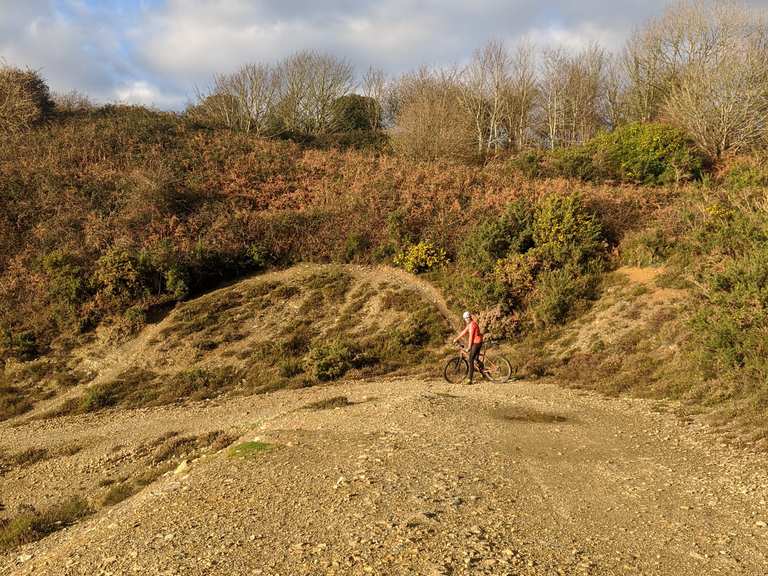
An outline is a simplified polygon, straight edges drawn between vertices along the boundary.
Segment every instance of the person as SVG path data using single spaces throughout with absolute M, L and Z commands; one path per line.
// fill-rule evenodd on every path
M 469 368 L 469 385 L 473 384 L 474 368 L 476 359 L 482 372 L 483 368 L 482 362 L 478 359 L 483 343 L 483 336 L 480 330 L 478 323 L 469 311 L 464 311 L 463 316 L 466 325 L 462 332 L 453 339 L 453 343 L 457 343 L 462 337 L 467 336 L 467 348 L 469 352 L 468 356 Z

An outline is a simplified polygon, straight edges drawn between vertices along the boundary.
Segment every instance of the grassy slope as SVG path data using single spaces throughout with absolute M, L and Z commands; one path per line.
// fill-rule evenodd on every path
M 227 393 L 243 394 L 262 393 L 281 388 L 305 387 L 352 374 L 363 377 L 429 366 L 452 327 L 443 307 L 433 303 L 434 295 L 415 280 L 408 286 L 399 271 L 348 266 L 305 266 L 250 278 L 178 306 L 163 319 L 122 344 L 116 344 L 106 327 L 95 341 L 68 354 L 66 364 L 55 371 L 43 360 L 6 370 L 19 382 L 17 396 L 23 397 L 28 410 L 40 401 L 38 416 L 80 413 L 112 408 L 132 408 L 211 398 Z M 91 376 L 78 385 L 76 378 L 61 384 L 55 373 L 79 374 L 89 371 Z M 38 377 L 25 380 L 30 365 L 40 366 Z

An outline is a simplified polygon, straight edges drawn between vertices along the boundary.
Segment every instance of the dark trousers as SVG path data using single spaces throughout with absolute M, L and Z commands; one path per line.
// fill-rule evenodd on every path
M 469 366 L 469 371 L 468 375 L 470 384 L 473 382 L 475 362 L 477 359 L 480 369 L 483 370 L 484 368 L 482 362 L 478 359 L 483 343 L 472 344 L 469 350 L 468 358 Z

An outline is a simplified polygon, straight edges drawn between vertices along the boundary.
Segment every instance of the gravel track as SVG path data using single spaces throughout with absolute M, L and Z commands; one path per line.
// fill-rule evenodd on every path
M 248 459 L 233 458 L 224 451 L 195 460 L 183 471 L 168 474 L 136 495 L 73 526 L 0 557 L 1 574 L 95 575 L 99 574 L 268 575 L 526 574 L 761 575 L 768 573 L 767 457 L 726 445 L 702 423 L 678 419 L 666 404 L 632 399 L 614 399 L 540 383 L 464 386 L 417 379 L 391 379 L 372 382 L 344 382 L 330 386 L 169 407 L 78 416 L 15 425 L 0 424 L 0 448 L 10 451 L 33 446 L 59 447 L 74 443 L 85 446 L 81 452 L 44 461 L 0 476 L 3 503 L 10 509 L 30 490 L 57 498 L 103 473 L 112 455 L 172 430 L 191 435 L 219 429 L 272 444 L 274 448 Z M 344 395 L 352 404 L 341 408 L 313 410 L 309 403 Z

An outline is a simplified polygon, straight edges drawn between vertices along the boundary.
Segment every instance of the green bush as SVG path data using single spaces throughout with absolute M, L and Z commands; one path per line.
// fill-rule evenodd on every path
M 411 245 L 397 255 L 394 260 L 394 264 L 413 274 L 418 274 L 432 270 L 447 263 L 447 256 L 445 250 L 435 246 L 431 241 L 422 241 L 417 244 Z
M 112 248 L 98 259 L 94 273 L 94 279 L 100 293 L 110 302 L 118 306 L 125 306 L 141 296 L 145 290 L 140 264 L 138 258 L 125 249 Z
M 367 362 L 367 358 L 363 355 L 357 346 L 347 341 L 337 339 L 322 342 L 311 348 L 308 356 L 306 368 L 318 381 L 329 381 L 338 379 L 352 369 L 361 367 Z
M 602 227 L 596 216 L 587 209 L 579 196 L 575 194 L 560 195 L 552 194 L 541 200 L 537 208 L 533 223 L 533 238 L 538 259 L 542 262 L 544 268 L 555 268 L 570 264 L 582 268 L 593 259 L 600 256 L 606 248 L 606 243 L 603 237 Z
M 550 270 L 545 270 L 538 275 L 535 290 L 532 296 L 532 311 L 535 322 L 540 325 L 545 326 L 559 324 L 565 321 L 570 313 L 578 303 L 589 297 L 595 285 L 594 277 L 569 265 L 563 268 Z
M 165 291 L 169 293 L 175 300 L 184 300 L 189 294 L 190 289 L 189 284 L 190 280 L 188 271 L 178 265 L 174 265 L 164 273 L 164 279 Z
M 286 378 L 290 378 L 299 375 L 304 371 L 304 367 L 302 361 L 296 358 L 288 358 L 282 361 L 281 361 L 278 367 L 278 372 L 281 377 Z
M 528 179 L 535 179 L 546 175 L 546 170 L 545 166 L 547 158 L 547 153 L 542 150 L 533 149 L 522 152 L 511 160 L 510 164 L 512 168 L 519 171 Z
M 743 159 L 728 167 L 721 177 L 723 185 L 728 189 L 736 191 L 751 188 L 756 188 L 768 186 L 768 171 L 764 168 L 762 163 L 746 159 Z
M 42 352 L 38 343 L 36 335 L 30 331 L 25 331 L 17 332 L 5 329 L 2 334 L 0 351 L 3 357 L 10 357 L 25 361 L 33 360 L 39 356 Z
M 366 235 L 358 233 L 351 233 L 344 241 L 342 260 L 345 262 L 353 262 L 362 258 L 369 252 L 371 244 L 370 240 Z
M 615 180 L 621 182 L 648 185 L 666 185 L 701 178 L 705 164 L 703 156 L 684 132 L 668 125 L 657 123 L 631 123 L 600 134 L 583 144 L 558 148 L 548 151 L 532 151 L 521 154 L 512 161 L 512 166 L 530 178 L 539 177 L 560 177 L 591 181 Z
M 597 178 L 649 185 L 666 185 L 688 180 L 701 178 L 704 166 L 704 158 L 684 132 L 669 125 L 656 123 L 633 123 L 619 127 L 611 132 L 601 133 L 588 144 L 593 151 L 594 174 Z
M 381 115 L 380 106 L 374 98 L 367 97 L 355 94 L 351 94 L 340 97 L 333 103 L 334 127 L 338 132 L 360 131 L 364 132 L 373 130 L 377 128 L 374 124 L 374 120 Z
M 68 526 L 94 512 L 86 501 L 79 497 L 70 497 L 70 498 L 41 512 L 36 511 L 32 508 L 8 519 L 0 519 L 0 551 L 5 551 L 20 545 L 36 541 L 50 534 Z
M 45 255 L 42 260 L 42 268 L 48 280 L 48 292 L 55 316 L 60 327 L 72 326 L 78 321 L 80 307 L 89 295 L 87 276 L 81 267 L 76 262 L 73 257 L 62 251 L 58 250 Z
M 584 145 L 577 145 L 559 148 L 550 151 L 546 169 L 547 173 L 553 176 L 576 179 L 587 181 L 595 180 L 597 175 L 595 166 L 593 160 L 595 147 L 591 142 Z
M 509 309 L 522 309 L 527 302 L 528 296 L 536 286 L 536 278 L 540 264 L 534 254 L 530 252 L 526 254 L 511 254 L 504 259 L 498 260 L 494 272 L 495 281 L 499 287 L 505 307 Z
M 658 227 L 653 227 L 627 233 L 619 246 L 621 261 L 624 265 L 641 267 L 658 266 L 662 264 L 672 255 L 674 248 L 674 240 Z
M 484 221 L 473 229 L 462 245 L 459 252 L 459 260 L 461 264 L 479 273 L 486 274 L 494 271 L 497 261 L 504 258 L 510 253 L 524 253 L 533 246 L 533 220 L 534 208 L 528 201 L 518 200 L 509 205 L 501 217 Z

